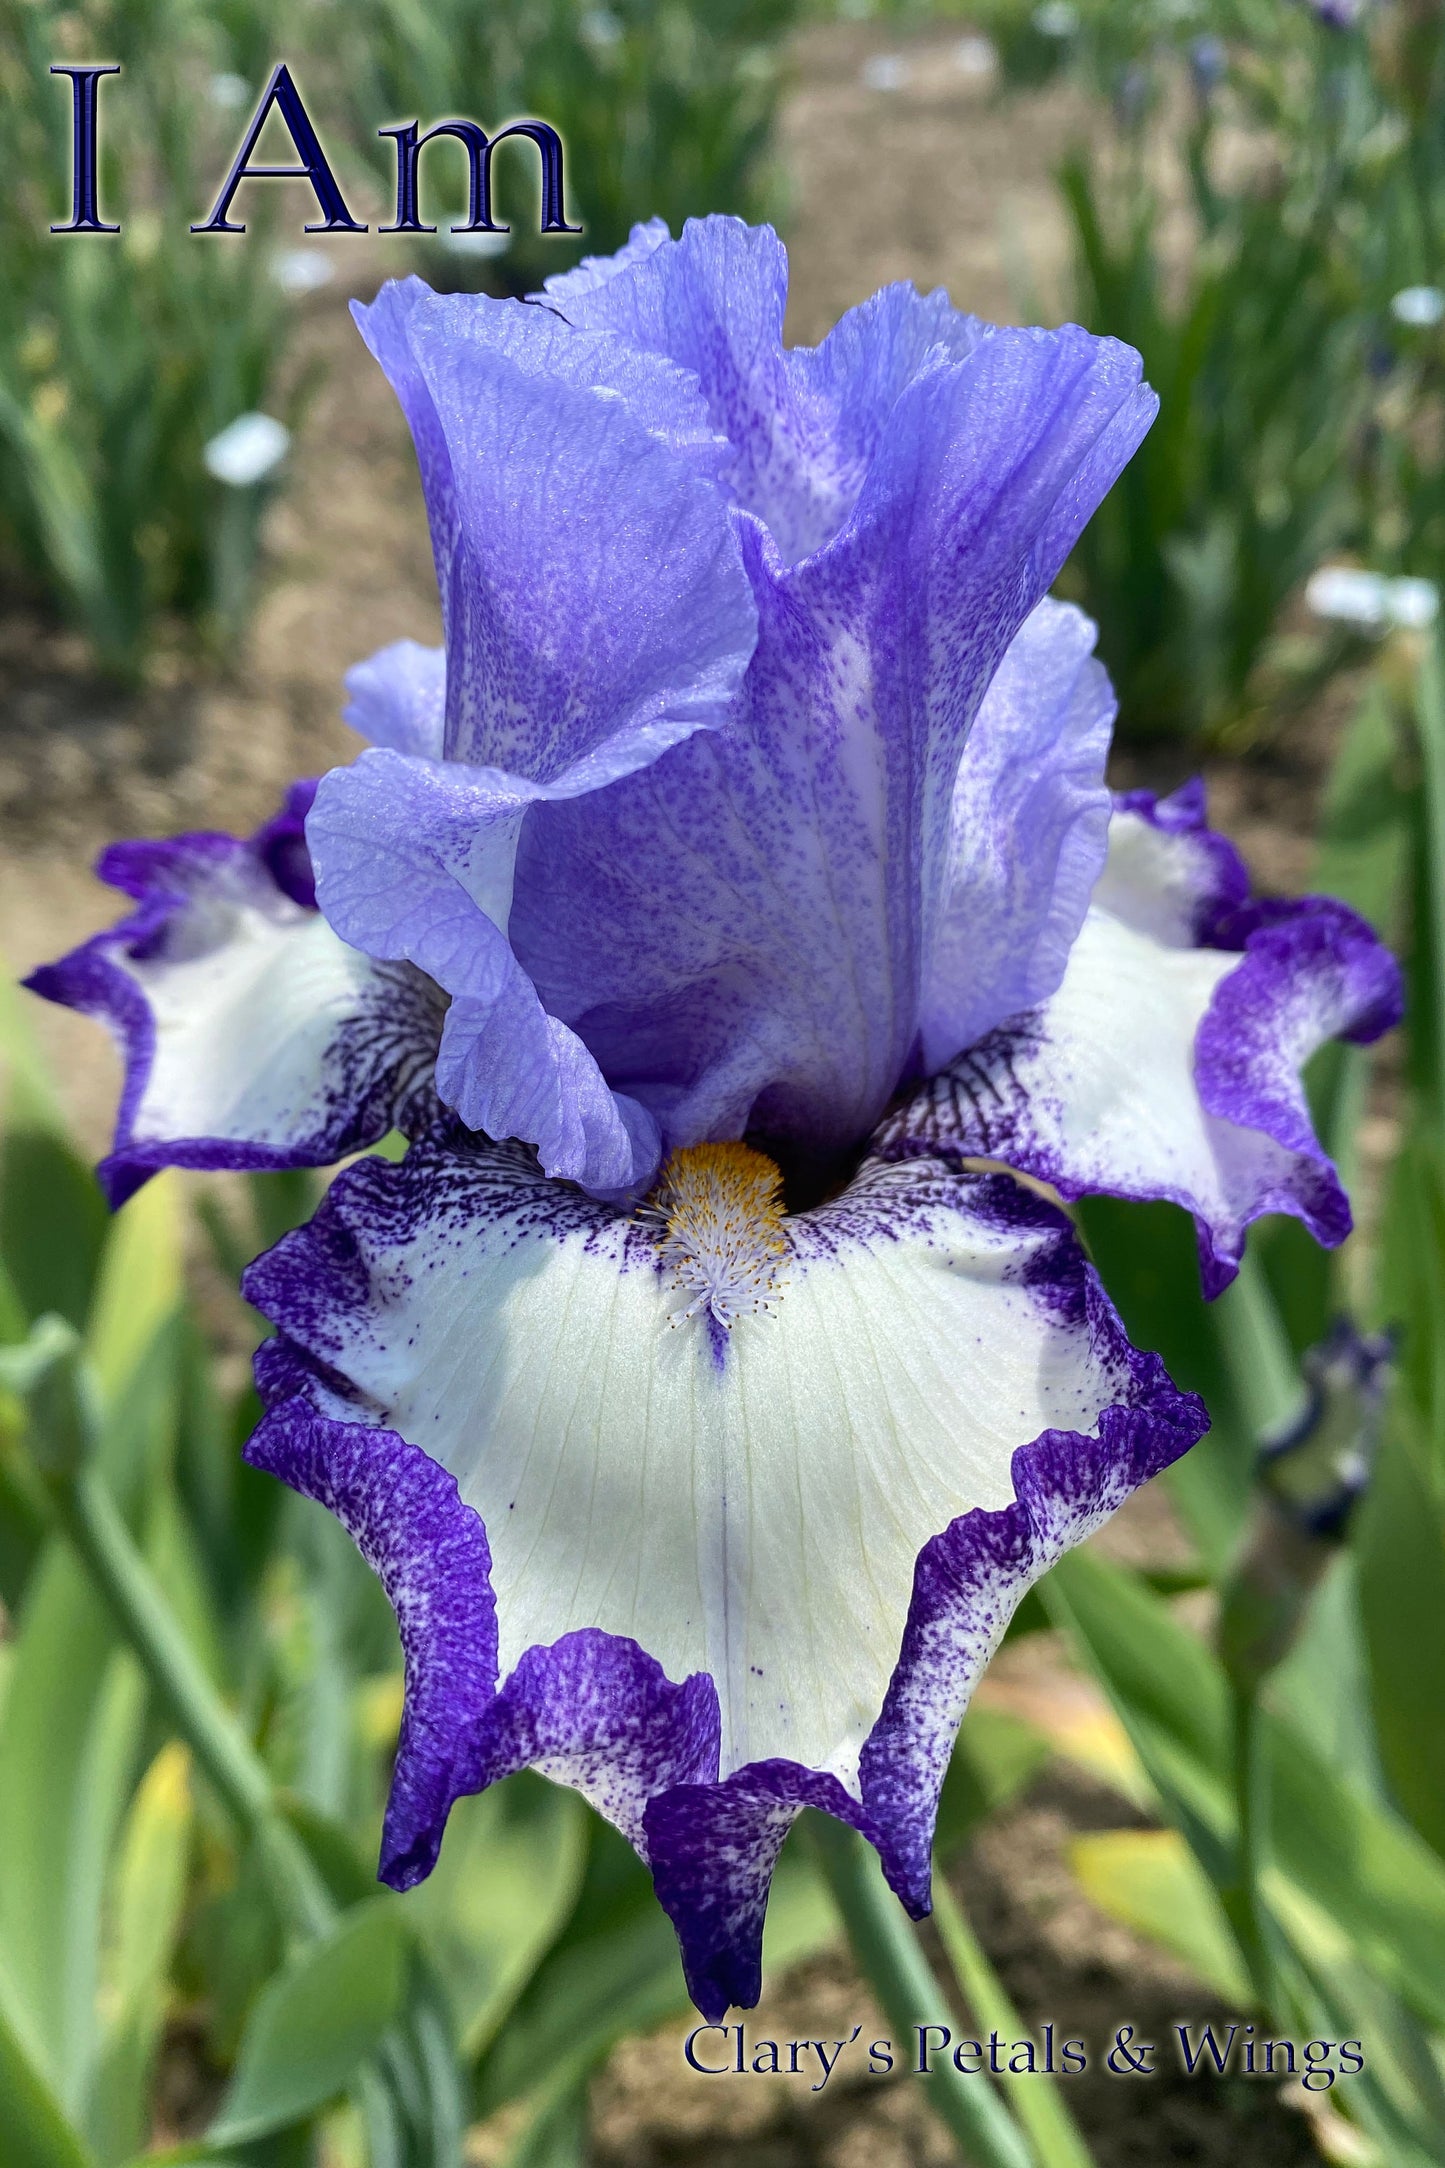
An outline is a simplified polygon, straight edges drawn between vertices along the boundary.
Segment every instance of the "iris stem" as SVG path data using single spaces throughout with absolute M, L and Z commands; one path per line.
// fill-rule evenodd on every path
M 1259 1255 L 1251 1246 L 1241 1258 L 1237 1279 L 1217 1298 L 1212 1310 L 1221 1353 L 1244 1423 L 1256 1444 L 1288 1425 L 1303 1412 L 1308 1395 Z
M 1260 1887 L 1268 1838 L 1268 1767 L 1263 1751 L 1260 1694 L 1263 1679 L 1256 1657 L 1231 1664 L 1227 1644 L 1225 1654 L 1231 1697 L 1231 1771 L 1237 1829 L 1230 1877 L 1218 1891 L 1262 2010 L 1275 2007 L 1277 1984 Z M 1308 1395 L 1260 1258 L 1251 1248 L 1242 1258 L 1238 1278 L 1218 1300 L 1216 1315 L 1221 1351 L 1244 1421 L 1257 1445 L 1299 1418 Z M 1230 1595 L 1225 1590 L 1226 1645 Z
M 58 1520 L 154 1688 L 168 1707 L 179 1735 L 241 1833 L 263 1856 L 295 1926 L 308 1937 L 324 1934 L 335 1921 L 336 1909 L 304 1846 L 279 1811 L 271 1778 L 199 1664 L 169 1604 L 92 1463 L 70 1472 L 51 1475 L 48 1486 Z
M 811 1831 L 817 1857 L 845 1925 L 855 1958 L 893 2029 L 893 2052 L 905 2054 L 916 2071 L 921 2028 L 948 2028 L 952 2042 L 929 2057 L 929 2104 L 959 2143 L 972 2168 L 1035 2168 L 1035 2154 L 995 2088 L 983 2073 L 967 2074 L 952 2061 L 951 2046 L 960 2036 L 916 1933 L 885 1881 L 872 1848 L 853 1831 L 829 1817 L 814 1817 Z
M 1232 1682 L 1231 1717 L 1232 1772 L 1236 1814 L 1235 1846 L 1230 1880 L 1220 1886 L 1219 1896 L 1246 1965 L 1258 2005 L 1268 2015 L 1276 2007 L 1276 1979 L 1260 1897 L 1262 1858 L 1268 1821 L 1268 1767 L 1261 1749 L 1260 1701 L 1257 1688 L 1237 1681 Z
M 936 1861 L 933 1880 L 934 1922 L 955 1980 L 980 2029 L 1003 2034 L 1011 2041 L 1023 2038 L 1020 2018 L 943 1873 Z M 1007 2074 L 1000 2078 L 1034 2147 L 1041 2168 L 1093 2168 L 1093 2157 L 1061 2093 L 1048 2072 Z

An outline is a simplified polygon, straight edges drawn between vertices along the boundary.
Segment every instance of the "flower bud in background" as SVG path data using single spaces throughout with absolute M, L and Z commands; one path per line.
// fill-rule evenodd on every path
M 1392 1341 L 1387 1334 L 1361 1335 L 1348 1320 L 1339 1320 L 1325 1339 L 1302 1357 L 1304 1396 L 1300 1413 L 1260 1445 L 1254 1510 L 1226 1590 L 1220 1620 L 1220 1653 L 1237 1687 L 1251 1689 L 1277 1667 L 1298 1637 L 1314 1590 L 1344 1537 L 1354 1505 L 1367 1486 L 1377 1451 L 1391 1375 Z
M 1188 48 L 1188 63 L 1195 94 L 1201 104 L 1206 104 L 1227 74 L 1228 56 L 1224 42 L 1215 34 L 1203 34 L 1192 39 Z

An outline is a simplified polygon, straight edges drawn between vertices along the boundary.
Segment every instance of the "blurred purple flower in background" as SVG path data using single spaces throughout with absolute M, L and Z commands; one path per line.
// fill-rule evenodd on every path
M 118 1202 L 156 1167 L 324 1164 L 401 1127 L 410 1151 L 347 1168 L 312 1221 L 252 1267 L 246 1291 L 278 1329 L 257 1360 L 267 1414 L 248 1453 L 341 1516 L 393 1597 L 407 1657 L 407 1699 L 381 1871 L 402 1888 L 430 1870 L 452 1800 L 528 1763 L 582 1790 L 637 1846 L 678 1929 L 691 1992 L 707 2015 L 757 1998 L 762 1916 L 777 1848 L 804 1804 L 863 1830 L 910 1910 L 926 1911 L 937 1792 L 970 1691 L 1027 1585 L 1205 1428 L 1202 1406 L 1129 1344 L 1063 1213 L 1000 1167 L 1053 1189 L 1173 1199 L 1195 1215 L 1207 1288 L 1232 1278 L 1252 1219 L 1292 1211 L 1329 1244 L 1349 1229 L 1348 1204 L 1311 1128 L 1298 1068 L 1325 1037 L 1373 1038 L 1398 1016 L 1397 969 L 1361 921 L 1328 899 L 1260 900 L 1193 789 L 1111 799 L 1102 777 L 1115 705 L 1086 619 L 1047 590 L 1156 408 L 1131 350 L 1079 330 L 994 329 L 899 284 L 851 311 L 817 349 L 784 349 L 785 254 L 772 231 L 710 218 L 673 241 L 656 221 L 522 305 L 392 284 L 356 316 L 410 421 L 432 526 L 446 644 L 397 643 L 351 673 L 349 717 L 371 748 L 292 799 L 259 834 L 115 847 L 100 868 L 137 909 L 31 984 L 110 1023 L 129 1063 L 107 1188 Z

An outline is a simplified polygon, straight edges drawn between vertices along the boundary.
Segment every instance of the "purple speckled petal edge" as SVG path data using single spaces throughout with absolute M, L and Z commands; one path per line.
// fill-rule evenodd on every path
M 799 1810 L 812 1806 L 850 1823 L 876 1845 L 891 1883 L 913 1912 L 926 1912 L 933 1819 L 954 1736 L 974 1685 L 1022 1593 L 1068 1545 L 1088 1534 L 1130 1491 L 1189 1447 L 1207 1426 L 1201 1402 L 1174 1389 L 1156 1357 L 1135 1352 L 1061 1214 L 1016 1190 L 1031 1220 L 1056 1220 L 1060 1236 L 1034 1286 L 1035 1299 L 1083 1323 L 1117 1394 L 1090 1436 L 1051 1430 L 1013 1456 L 1014 1504 L 965 1514 L 922 1547 L 894 1679 L 861 1760 L 859 1798 L 830 1775 L 784 1760 L 753 1761 L 718 1783 L 719 1716 L 715 1685 L 704 1673 L 675 1684 L 636 1642 L 589 1628 L 528 1651 L 494 1694 L 496 1631 L 484 1526 L 439 1467 L 387 1429 L 322 1413 L 345 1405 L 346 1389 L 323 1361 L 280 1338 L 260 1351 L 257 1378 L 271 1410 L 249 1456 L 337 1511 L 385 1582 L 402 1618 L 410 1708 L 383 1850 L 382 1876 L 401 1888 L 422 1878 L 435 1860 L 450 1800 L 529 1764 L 579 1789 L 626 1833 L 648 1863 L 679 1937 L 690 1992 L 706 2016 L 757 2000 L 768 1887 L 779 1847 Z M 257 1269 L 250 1293 L 262 1298 L 266 1273 L 305 1263 L 298 1246 L 332 1239 L 327 1209 Z M 339 1232 L 333 1266 L 344 1271 L 349 1253 Z
M 457 1796 L 476 1788 L 477 1731 L 495 1695 L 497 1634 L 487 1541 L 481 1519 L 461 1502 L 451 1475 L 388 1429 L 324 1418 L 293 1396 L 268 1414 L 246 1448 L 246 1459 L 336 1513 L 379 1578 L 397 1614 L 405 1661 L 404 1717 L 382 1838 L 380 1878 L 401 1890 L 423 1879 L 436 1862 L 448 1812 Z M 275 1350 L 270 1363 L 284 1361 L 284 1350 Z
M 1333 1163 L 1316 1137 L 1299 1071 L 1307 1057 L 1330 1038 L 1368 1045 L 1398 1024 L 1403 1012 L 1403 981 L 1397 961 L 1365 921 L 1343 904 L 1326 897 L 1259 899 L 1218 916 L 1212 931 L 1215 946 L 1242 949 L 1242 961 L 1217 987 L 1195 1038 L 1195 1074 L 1201 1102 L 1208 1113 L 1243 1129 L 1264 1133 L 1296 1158 L 1290 1182 L 1259 1195 L 1250 1218 L 1277 1210 L 1297 1215 L 1325 1247 L 1336 1247 L 1352 1230 L 1350 1205 Z M 1199 1226 L 1199 1254 L 1205 1293 L 1212 1298 L 1228 1285 L 1238 1267 L 1239 1248 Z
M 155 1077 L 158 1051 L 157 1017 L 146 989 L 120 959 L 147 963 L 163 957 L 189 912 L 229 882 L 315 914 L 315 887 L 304 825 L 318 786 L 305 778 L 290 787 L 279 811 L 247 840 L 208 830 L 167 839 L 124 841 L 109 845 L 97 862 L 98 877 L 135 901 L 135 910 L 54 963 L 39 967 L 23 981 L 29 991 L 104 1022 L 120 1047 L 125 1069 L 112 1150 L 96 1170 L 108 1202 L 117 1210 L 153 1174 L 170 1165 L 199 1170 L 269 1170 L 325 1165 L 376 1141 L 396 1122 L 413 1127 L 436 1113 L 432 1076 L 441 1021 L 440 1002 L 421 976 L 405 966 L 379 966 L 372 998 L 330 1044 L 331 1070 L 297 1114 L 291 1135 L 265 1138 L 231 1134 L 136 1134 L 146 1095 Z
M 1090 1534 L 1138 1487 L 1187 1451 L 1209 1426 L 1203 1402 L 1174 1387 L 1157 1356 L 1132 1350 L 1095 1274 L 1071 1243 L 1060 1298 L 1086 1303 L 1091 1327 L 1128 1374 L 1127 1398 L 1102 1412 L 1095 1436 L 1051 1430 L 1012 1457 L 1016 1502 L 1000 1511 L 973 1510 L 955 1521 L 920 1552 L 899 1659 L 881 1715 L 861 1753 L 859 1800 L 833 1778 L 783 1761 L 750 1764 L 719 1785 L 663 1792 L 646 1810 L 647 1840 L 658 1893 L 678 1932 L 690 1994 L 705 2017 L 716 2023 L 729 2006 L 752 2007 L 761 1991 L 762 1930 L 770 1879 L 783 1839 L 802 1808 L 819 1808 L 860 1831 L 877 1848 L 889 1883 L 915 1918 L 930 1910 L 932 1838 L 940 1791 L 959 1725 L 975 1686 L 1022 1595 L 1067 1549 Z
M 1217 945 L 1210 929 L 1217 916 L 1246 902 L 1252 885 L 1246 865 L 1231 840 L 1208 825 L 1206 784 L 1202 776 L 1194 776 L 1164 798 L 1144 788 L 1113 794 L 1114 813 L 1137 815 L 1162 835 L 1187 839 L 1194 864 L 1193 938 L 1201 945 Z

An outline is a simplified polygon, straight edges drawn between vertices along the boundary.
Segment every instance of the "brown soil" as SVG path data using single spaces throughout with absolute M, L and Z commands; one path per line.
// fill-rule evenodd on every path
M 1060 1767 L 1035 1786 L 1023 1805 L 991 1822 L 950 1876 L 1028 2032 L 1037 2042 L 1044 2022 L 1054 2021 L 1057 2040 L 1082 2039 L 1091 2067 L 1063 2084 L 1064 2096 L 1101 2168 L 1256 2168 L 1300 2168 L 1319 2159 L 1299 2089 L 1261 2080 L 1185 2077 L 1172 2052 L 1173 2027 L 1224 2018 L 1221 2003 L 1186 1971 L 1098 1913 L 1080 1893 L 1063 1856 L 1067 1840 L 1082 1830 L 1124 1827 L 1133 1818 L 1114 1796 Z M 820 2095 L 804 2077 L 698 2076 L 682 2061 L 682 2024 L 618 2050 L 594 2092 L 595 2168 L 936 2168 L 958 2159 L 928 2108 L 926 2084 L 914 2075 L 869 2077 L 843 2059 Z M 800 1967 L 771 1990 L 747 2020 L 746 2040 L 845 2039 L 860 2022 L 865 2043 L 892 2030 L 839 1953 Z M 1102 2067 L 1121 2025 L 1160 2047 L 1152 2080 L 1110 2077 Z
M 341 294 L 369 291 L 394 263 L 377 243 L 338 242 L 341 282 L 306 303 L 300 348 L 329 370 L 296 451 L 288 494 L 270 520 L 267 585 L 242 657 L 222 680 L 179 671 L 141 699 L 124 700 L 87 675 L 75 641 L 16 609 L 0 616 L 0 938 L 8 967 L 24 971 L 109 921 L 113 901 L 87 874 L 87 861 L 110 836 L 210 825 L 242 830 L 267 815 L 287 781 L 348 758 L 355 745 L 339 719 L 342 671 L 390 638 L 438 638 L 435 592 L 414 464 L 399 411 L 345 316 Z M 891 277 L 947 285 L 960 305 L 1012 321 L 1028 285 L 1056 316 L 1066 250 L 1049 176 L 1071 132 L 1089 121 L 1075 94 L 1055 91 L 1005 107 L 958 63 L 962 26 L 910 34 L 844 24 L 801 38 L 781 142 L 792 185 L 790 335 L 813 340 L 849 305 Z M 1058 1768 L 977 1840 L 955 1879 L 1029 2030 L 1051 2018 L 1098 2049 L 1127 2021 L 1146 2039 L 1169 2039 L 1172 2022 L 1216 2013 L 1214 1997 L 1165 1958 L 1094 1911 L 1073 1883 L 1062 1850 L 1071 1831 L 1127 1822 L 1128 1807 Z M 917 2080 L 834 2080 L 820 2097 L 788 2079 L 705 2080 L 684 2068 L 678 2028 L 619 2050 L 595 2090 L 598 2168 L 891 2168 L 950 2159 Z M 1183 2080 L 1165 2056 L 1150 2085 L 1088 2075 L 1068 2095 L 1103 2168 L 1172 2162 L 1278 2168 L 1318 2158 L 1298 2088 Z M 1272 886 L 1303 885 L 1328 733 L 1317 716 L 1293 731 L 1265 762 L 1212 770 L 1219 808 Z M 114 1102 L 115 1068 L 91 1024 L 34 1003 L 32 1019 L 85 1141 L 100 1146 Z M 748 2030 L 781 2038 L 873 2023 L 867 1999 L 840 1955 L 777 1982 Z M 1163 1497 L 1144 1496 L 1115 1527 L 1113 1545 L 1146 1562 L 1178 1558 L 1179 1537 Z M 895 89 L 868 87 L 863 63 L 885 51 L 900 61 Z

